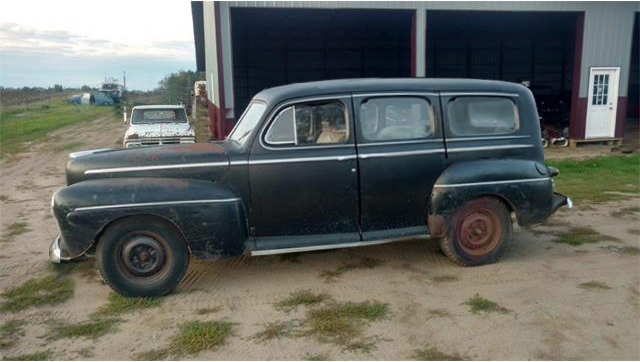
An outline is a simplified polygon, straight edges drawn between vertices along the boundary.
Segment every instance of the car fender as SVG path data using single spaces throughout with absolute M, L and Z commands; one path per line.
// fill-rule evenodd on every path
M 52 209 L 57 220 L 61 235 L 60 241 L 61 259 L 66 260 L 80 256 L 94 245 L 108 226 L 115 221 L 127 217 L 144 215 L 158 217 L 170 222 L 181 232 L 192 254 L 198 259 L 208 260 L 233 257 L 243 253 L 248 239 L 248 230 L 244 205 L 238 193 L 227 185 L 218 184 L 211 181 L 169 178 L 141 178 L 137 177 L 88 180 L 58 190 L 53 196 Z
M 515 215 L 520 226 L 530 226 L 541 222 L 552 213 L 552 199 L 553 195 L 552 176 L 546 165 L 535 161 L 516 159 L 487 159 L 455 163 L 444 170 L 435 183 L 433 189 L 430 200 L 428 222 L 431 235 L 437 237 L 444 236 L 447 230 L 449 219 L 463 204 L 474 198 L 485 196 L 492 196 L 502 200 Z

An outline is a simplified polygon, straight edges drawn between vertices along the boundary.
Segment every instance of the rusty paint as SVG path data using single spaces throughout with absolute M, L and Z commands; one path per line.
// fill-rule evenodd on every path
M 445 236 L 446 230 L 446 225 L 444 217 L 441 215 L 428 215 L 428 224 L 430 235 L 435 238 L 440 238 Z

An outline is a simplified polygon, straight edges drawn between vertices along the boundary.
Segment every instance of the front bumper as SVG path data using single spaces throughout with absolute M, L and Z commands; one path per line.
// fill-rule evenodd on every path
M 49 258 L 52 262 L 57 263 L 61 263 L 61 253 L 59 245 L 60 236 L 58 235 L 55 240 L 54 240 L 50 246 L 49 251 Z
M 566 205 L 569 209 L 573 209 L 573 204 L 571 199 L 568 197 L 558 193 L 554 193 L 553 196 L 552 201 L 552 205 L 551 214 L 555 213 L 559 208 Z

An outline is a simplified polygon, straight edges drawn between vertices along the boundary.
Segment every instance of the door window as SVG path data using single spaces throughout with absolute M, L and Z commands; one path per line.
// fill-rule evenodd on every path
M 449 125 L 451 130 L 454 135 L 462 136 L 473 135 L 486 135 L 507 134 L 515 132 L 518 127 L 518 115 L 516 106 L 510 98 L 498 97 L 468 96 L 470 97 L 459 97 L 455 98 L 449 102 L 447 108 Z
M 594 74 L 593 88 L 592 105 L 606 105 L 608 100 L 609 76 L 609 74 Z
M 347 115 L 346 108 L 342 102 L 336 101 L 329 101 L 331 102 L 299 104 L 285 108 L 278 113 L 265 135 L 265 140 L 267 144 L 274 145 L 289 145 L 293 146 L 304 145 L 339 144 L 347 142 L 349 134 L 348 130 Z
M 383 97 L 368 99 L 361 104 L 359 116 L 360 125 L 364 138 L 369 141 L 380 141 L 401 140 L 420 139 L 427 138 L 433 134 L 434 130 L 434 115 L 432 107 L 426 99 L 417 97 Z

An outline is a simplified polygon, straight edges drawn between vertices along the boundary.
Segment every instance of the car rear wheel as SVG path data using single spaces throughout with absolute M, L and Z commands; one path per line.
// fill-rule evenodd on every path
M 117 292 L 125 296 L 157 296 L 164 295 L 175 289 L 187 270 L 189 259 L 189 253 L 181 234 L 172 224 L 155 218 L 143 217 L 131 217 L 117 222 L 110 226 L 105 232 L 99 242 L 96 251 L 96 259 L 101 274 L 106 283 Z
M 440 243 L 442 250 L 450 259 L 459 264 L 465 266 L 481 265 L 496 262 L 502 255 L 511 237 L 512 231 L 512 224 L 510 212 L 504 203 L 494 197 L 482 197 L 469 201 L 457 210 L 451 219 L 447 233 Z

